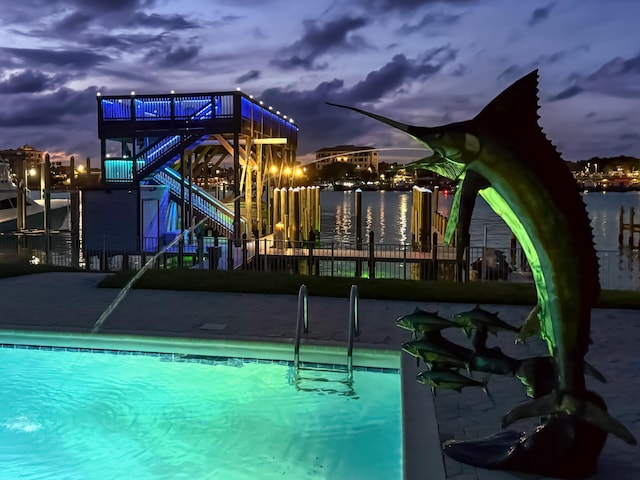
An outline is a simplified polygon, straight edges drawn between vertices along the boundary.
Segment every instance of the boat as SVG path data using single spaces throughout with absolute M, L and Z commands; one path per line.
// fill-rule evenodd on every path
M 400 181 L 395 183 L 394 188 L 395 191 L 411 191 L 413 188 L 413 183 L 411 183 L 403 181 Z
M 0 232 L 5 233 L 17 230 L 17 206 L 19 189 L 13 182 L 11 176 L 9 163 L 5 161 L 0 161 Z M 44 228 L 43 222 L 44 214 L 44 201 L 40 199 L 34 199 L 28 189 L 25 196 L 27 205 L 26 210 L 26 223 L 25 227 L 28 229 L 40 229 Z M 68 199 L 60 198 L 52 198 L 50 204 L 50 226 L 52 230 L 57 230 L 62 226 L 69 212 L 69 203 Z
M 336 191 L 350 191 L 355 190 L 358 186 L 357 182 L 351 181 L 339 181 L 341 180 L 333 182 L 333 190 Z

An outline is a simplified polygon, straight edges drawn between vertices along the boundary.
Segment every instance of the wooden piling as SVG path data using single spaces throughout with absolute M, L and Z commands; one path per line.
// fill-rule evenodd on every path
M 412 237 L 412 243 L 417 250 L 424 252 L 428 252 L 431 247 L 431 239 L 433 224 L 432 192 L 430 190 L 418 187 L 413 187 L 412 217 L 412 223 L 411 227 Z
M 355 191 L 355 203 L 356 225 L 356 247 L 358 250 L 362 249 L 362 190 L 358 188 Z
M 629 247 L 634 247 L 635 233 L 640 234 L 640 224 L 636 224 L 634 219 L 635 215 L 635 211 L 634 207 L 630 207 L 629 218 L 629 223 L 624 223 L 624 208 L 623 206 L 620 207 L 619 222 L 619 229 L 618 242 L 620 247 L 622 247 L 624 242 L 624 232 L 629 231 L 628 242 Z
M 71 237 L 72 259 L 72 266 L 79 267 L 80 259 L 79 253 L 80 251 L 80 192 L 77 190 L 70 192 L 70 223 Z M 89 262 L 88 259 L 85 259 L 88 266 Z

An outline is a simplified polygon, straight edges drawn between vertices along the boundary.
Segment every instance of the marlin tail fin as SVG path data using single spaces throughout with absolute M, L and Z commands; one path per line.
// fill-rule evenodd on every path
M 571 415 L 604 431 L 612 434 L 632 445 L 636 445 L 637 441 L 631 432 L 619 422 L 608 414 L 603 408 L 590 401 L 572 394 L 566 393 L 553 392 L 530 402 L 514 408 L 503 417 L 502 424 L 503 428 L 519 420 L 532 417 L 552 415 Z

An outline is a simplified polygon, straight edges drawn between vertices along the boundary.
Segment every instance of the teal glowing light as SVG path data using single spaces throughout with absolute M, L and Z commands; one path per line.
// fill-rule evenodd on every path
M 0 412 L 0 440 L 3 478 L 61 478 L 72 480 L 128 478 L 146 479 L 298 479 L 353 478 L 382 479 L 401 478 L 400 391 L 399 374 L 355 370 L 354 375 L 355 396 L 298 390 L 293 382 L 292 367 L 285 362 L 265 363 L 235 358 L 211 357 L 207 360 L 163 354 L 152 356 L 0 348 L 0 376 L 3 388 L 3 406 Z M 322 387 L 329 388 L 336 382 L 322 382 Z

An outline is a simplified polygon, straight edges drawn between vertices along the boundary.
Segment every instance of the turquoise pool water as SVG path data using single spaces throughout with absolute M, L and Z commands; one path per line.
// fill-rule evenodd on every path
M 345 391 L 338 382 L 321 382 L 326 392 L 304 391 L 297 389 L 289 362 L 245 360 L 234 358 L 188 359 L 179 355 L 141 355 L 13 348 L 0 348 L 0 473 L 2 479 L 189 479 L 254 480 L 283 479 L 401 479 L 401 435 L 400 378 L 399 374 L 355 370 L 353 391 Z M 325 393 L 334 389 L 347 395 Z

